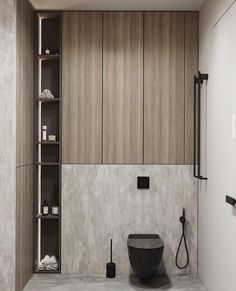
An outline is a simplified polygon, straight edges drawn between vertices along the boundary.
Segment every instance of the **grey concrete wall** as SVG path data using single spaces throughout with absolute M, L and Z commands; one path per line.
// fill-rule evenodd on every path
M 10 291 L 15 290 L 15 177 L 16 161 L 15 157 L 16 147 L 15 122 L 15 104 L 16 100 L 15 83 L 16 62 L 15 57 L 16 32 L 15 25 L 15 0 L 1 0 L 0 3 L 0 132 L 1 136 L 0 141 L 0 221 L 0 291 Z
M 181 225 L 178 219 L 182 213 L 182 206 L 187 208 L 187 238 L 190 255 L 190 267 L 184 272 L 196 274 L 197 270 L 197 185 L 192 176 L 192 166 L 144 166 L 122 165 L 63 165 L 62 170 L 62 273 L 105 273 L 105 265 L 109 260 L 109 239 L 114 238 L 114 259 L 117 264 L 117 273 L 130 273 L 130 266 L 128 258 L 126 242 L 129 233 L 159 233 L 165 244 L 163 269 L 169 274 L 178 273 L 175 264 L 175 256 L 181 233 Z M 139 175 L 150 175 L 150 190 L 137 190 L 137 179 Z M 180 263 L 184 263 L 186 254 L 181 251 Z

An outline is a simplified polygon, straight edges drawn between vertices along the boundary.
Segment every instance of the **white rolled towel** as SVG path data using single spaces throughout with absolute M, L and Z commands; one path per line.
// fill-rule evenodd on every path
M 45 270 L 48 271 L 53 271 L 51 270 L 55 271 L 58 270 L 58 262 L 56 256 L 51 256 L 51 257 L 47 255 L 46 255 L 43 260 L 42 259 L 38 266 L 38 270 L 41 271 Z
M 49 271 L 53 270 L 50 265 L 49 263 L 48 265 L 46 265 L 45 269 L 47 270 L 45 271 Z
M 57 263 L 57 259 L 56 256 L 51 256 L 50 261 L 50 263 Z
M 55 256 L 51 256 L 50 261 L 50 263 L 49 263 L 52 270 L 57 270 L 58 269 L 58 265 L 57 258 Z
M 41 261 L 38 266 L 38 270 L 41 271 L 45 270 L 45 268 L 43 264 L 42 265 L 42 261 Z
M 41 262 L 45 268 L 50 262 L 50 256 L 46 255 L 42 261 Z
M 54 97 L 50 90 L 48 89 L 44 89 L 40 95 L 40 98 L 46 98 L 53 99 Z

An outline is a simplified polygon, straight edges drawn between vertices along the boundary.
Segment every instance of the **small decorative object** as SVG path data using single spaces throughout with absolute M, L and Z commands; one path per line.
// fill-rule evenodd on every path
M 49 213 L 49 207 L 46 200 L 45 199 L 42 207 L 42 214 L 44 215 L 48 215 Z
M 51 55 L 58 56 L 59 56 L 59 53 L 56 51 L 51 51 Z
M 43 125 L 42 128 L 42 139 L 43 141 L 47 141 L 47 125 Z
M 58 215 L 59 213 L 59 207 L 53 203 L 52 206 L 52 215 Z
M 50 51 L 47 47 L 45 50 L 45 54 L 48 55 L 50 55 Z
M 57 141 L 56 140 L 56 135 L 48 135 L 48 141 L 53 142 Z
M 111 262 L 107 263 L 106 268 L 106 277 L 109 278 L 115 278 L 116 276 L 116 264 L 112 262 L 112 238 L 110 241 L 110 261 Z
M 50 257 L 49 255 L 46 255 L 43 260 L 42 259 L 38 266 L 38 270 L 41 271 L 54 271 L 58 270 L 58 262 L 56 256 L 54 256 L 54 255 Z
M 53 99 L 54 97 L 50 90 L 48 89 L 44 89 L 40 95 L 40 98 L 44 98 Z

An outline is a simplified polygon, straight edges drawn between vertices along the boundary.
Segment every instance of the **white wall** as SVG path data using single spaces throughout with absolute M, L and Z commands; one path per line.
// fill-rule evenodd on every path
M 15 48 L 16 40 L 15 17 L 15 0 L 1 0 L 0 3 L 0 131 L 1 135 L 0 142 L 0 291 L 11 291 L 15 290 L 15 166 L 16 168 L 15 159 L 16 144 L 15 127 L 15 98 Z
M 200 70 L 209 73 L 209 80 L 207 86 L 203 86 L 203 100 L 207 100 L 203 104 L 203 108 L 207 113 L 207 120 L 203 120 L 202 123 L 204 142 L 201 144 L 204 150 L 203 157 L 203 162 L 208 161 L 205 165 L 205 171 L 209 179 L 207 183 L 202 181 L 199 185 L 199 269 L 198 267 L 199 275 L 203 282 L 210 291 L 236 291 L 234 266 L 236 253 L 235 248 L 231 245 L 236 243 L 236 239 L 234 234 L 236 219 L 229 206 L 225 204 L 224 199 L 226 194 L 234 194 L 236 187 L 232 181 L 234 156 L 236 151 L 236 148 L 230 148 L 232 138 L 228 136 L 231 134 L 231 115 L 229 111 L 230 103 L 233 99 L 234 90 L 228 88 L 229 77 L 234 73 L 234 69 L 226 66 L 226 60 L 221 58 L 230 54 L 232 41 L 224 39 L 228 32 L 229 23 L 226 21 L 232 12 L 233 7 L 225 14 L 227 10 L 232 4 L 234 0 L 207 0 L 201 9 L 200 14 Z M 228 59 L 229 67 L 231 62 L 236 65 L 235 61 Z M 232 59 L 234 55 L 228 57 Z

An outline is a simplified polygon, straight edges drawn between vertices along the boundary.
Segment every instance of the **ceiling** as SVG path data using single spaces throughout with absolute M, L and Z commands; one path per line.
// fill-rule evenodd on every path
M 30 0 L 30 1 L 36 9 L 57 10 L 165 10 L 188 11 L 194 11 L 199 10 L 204 0 Z

